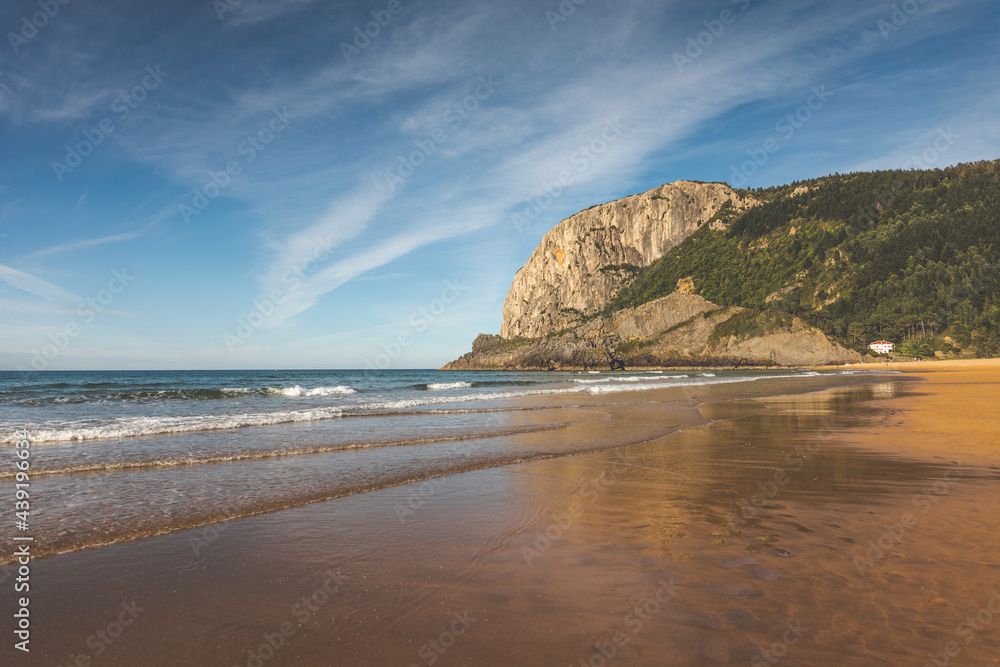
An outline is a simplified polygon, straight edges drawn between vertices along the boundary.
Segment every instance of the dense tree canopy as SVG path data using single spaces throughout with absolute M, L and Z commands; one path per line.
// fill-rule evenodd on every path
M 740 214 L 727 206 L 715 217 L 727 226 L 723 231 L 707 224 L 665 256 L 644 269 L 609 303 L 606 312 L 637 305 L 672 293 L 680 279 L 693 276 L 696 292 L 719 305 L 738 305 L 758 311 L 778 311 L 798 316 L 846 345 L 860 350 L 877 337 L 893 340 L 907 353 L 962 352 L 988 356 L 1000 355 L 1000 160 L 925 171 L 886 171 L 839 175 L 747 192 L 763 203 Z

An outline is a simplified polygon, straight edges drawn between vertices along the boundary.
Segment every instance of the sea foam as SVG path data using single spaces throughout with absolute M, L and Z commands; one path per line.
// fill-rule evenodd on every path
M 460 382 L 436 383 L 430 383 L 426 385 L 428 390 L 441 390 L 445 389 L 468 388 L 473 386 L 471 382 Z

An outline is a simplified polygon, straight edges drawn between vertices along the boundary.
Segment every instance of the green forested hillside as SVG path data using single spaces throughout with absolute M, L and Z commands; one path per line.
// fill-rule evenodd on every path
M 983 356 L 1000 354 L 1000 160 L 925 171 L 887 171 L 839 175 L 747 192 L 764 203 L 739 215 L 727 207 L 716 216 L 727 229 L 712 229 L 709 223 L 661 259 L 639 272 L 605 309 L 607 313 L 673 293 L 680 278 L 693 277 L 696 292 L 719 305 L 738 305 L 758 311 L 775 311 L 795 314 L 845 345 L 861 350 L 872 340 L 882 337 L 896 342 L 904 353 L 930 355 L 934 350 Z

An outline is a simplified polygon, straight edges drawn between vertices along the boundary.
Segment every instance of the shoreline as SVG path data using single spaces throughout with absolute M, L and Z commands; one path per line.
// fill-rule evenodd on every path
M 994 369 L 1000 371 L 1000 358 L 987 358 L 985 359 L 929 359 L 925 361 L 911 361 L 889 362 L 888 366 L 880 362 L 868 362 L 837 365 L 837 367 L 864 370 L 875 370 L 887 368 L 923 371 L 944 370 L 987 370 Z
M 417 664 L 593 664 L 593 656 L 628 664 L 746 664 L 791 637 L 788 659 L 797 664 L 920 664 L 945 649 L 966 609 L 988 604 L 991 588 L 1000 588 L 997 429 L 990 414 L 968 415 L 997 396 L 993 364 L 943 368 L 947 373 L 915 373 L 923 382 L 884 377 L 813 392 L 746 397 L 732 384 L 715 393 L 700 386 L 686 393 L 687 405 L 699 411 L 702 422 L 640 444 L 452 475 L 100 549 L 43 559 L 33 564 L 33 610 L 44 623 L 34 634 L 32 664 L 71 664 L 76 655 L 95 655 L 87 637 L 116 618 L 124 602 L 142 610 L 134 622 L 100 657 L 101 664 L 248 664 L 248 655 L 269 653 L 265 665 Z M 626 404 L 600 407 L 601 419 L 580 425 L 591 436 L 635 428 L 634 419 L 655 419 L 659 398 L 646 394 L 641 412 Z M 984 664 L 999 654 L 998 634 L 983 631 L 961 649 L 964 664 Z M 959 410 L 949 422 L 938 421 L 940 405 Z M 913 498 L 926 499 L 928 512 L 914 510 Z M 803 634 L 784 636 L 790 623 Z
M 707 365 L 633 366 L 622 369 L 599 368 L 569 365 L 560 365 L 556 367 L 541 367 L 495 368 L 480 367 L 474 368 L 462 368 L 461 372 L 574 371 L 587 371 L 596 370 L 604 373 L 658 370 L 669 371 L 692 370 L 872 370 L 945 370 L 954 369 L 995 368 L 1000 369 L 1000 358 L 972 359 L 934 359 L 918 361 L 861 362 L 814 364 L 767 364 Z M 435 370 L 446 372 L 454 370 L 441 367 Z
M 248 517 L 468 471 L 641 443 L 705 421 L 691 403 L 691 397 L 704 393 L 723 401 L 728 396 L 763 396 L 814 391 L 829 386 L 867 381 L 857 376 L 786 375 L 765 377 L 751 375 L 703 381 L 716 388 L 666 382 L 667 386 L 640 392 L 628 391 L 626 385 L 615 385 L 614 392 L 591 394 L 581 387 L 571 392 L 545 390 L 511 398 L 488 409 L 494 426 L 472 430 L 460 426 L 465 403 L 450 418 L 451 436 L 433 410 L 425 415 L 433 421 L 422 427 L 424 438 L 380 441 L 375 431 L 344 430 L 348 425 L 325 420 L 304 426 L 319 433 L 308 443 L 298 441 L 299 448 L 274 442 L 260 450 L 246 450 L 240 455 L 215 449 L 215 456 L 199 458 L 195 453 L 203 439 L 232 437 L 212 431 L 174 436 L 173 459 L 162 453 L 152 461 L 141 456 L 128 462 L 130 441 L 119 447 L 114 468 L 48 470 L 35 466 L 35 492 L 46 496 L 54 508 L 47 523 L 36 525 L 35 559 L 117 545 Z M 213 502 L 175 502 L 155 489 L 185 486 L 192 478 L 220 484 L 239 483 L 242 490 L 236 497 L 208 489 L 196 489 L 194 498 L 212 498 Z M 166 512 L 161 504 L 126 495 L 128 487 L 153 486 L 152 499 L 172 503 Z M 72 490 L 89 488 L 99 491 L 84 505 Z M 623 429 L 607 420 L 627 410 L 629 428 Z M 289 429 L 273 431 L 274 436 L 295 439 L 301 431 L 294 425 Z M 58 447 L 44 450 L 48 456 L 72 456 L 73 448 Z M 0 567 L 12 561 L 16 554 L 0 550 Z M 116 504 L 127 506 L 126 512 L 117 512 Z M 663 405 L 650 411 L 650 401 Z M 383 472 L 374 472 L 375 466 L 386 466 Z
M 558 367 L 526 366 L 514 368 L 489 368 L 485 367 L 469 368 L 462 368 L 458 372 L 522 372 L 597 371 L 604 373 L 623 373 L 656 370 L 671 371 L 678 370 L 789 370 L 840 367 L 835 365 L 823 366 L 789 366 L 777 364 L 763 365 L 716 365 L 694 366 L 634 366 L 621 369 L 600 368 L 560 364 Z M 456 369 L 441 367 L 434 370 L 444 372 L 457 372 Z

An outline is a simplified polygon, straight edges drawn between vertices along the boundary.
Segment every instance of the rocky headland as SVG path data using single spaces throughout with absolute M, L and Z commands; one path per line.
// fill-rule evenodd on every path
M 722 307 L 700 296 L 694 279 L 680 279 L 672 294 L 632 307 L 606 313 L 609 302 L 645 268 L 667 254 L 704 226 L 723 234 L 728 219 L 758 204 L 750 194 L 737 192 L 725 184 L 681 181 L 588 209 L 560 222 L 546 234 L 525 265 L 517 272 L 504 304 L 501 335 L 479 334 L 470 352 L 444 366 L 443 370 L 618 369 L 641 367 L 815 365 L 860 361 L 861 355 L 829 340 L 822 332 L 787 314 L 751 312 L 736 306 Z

